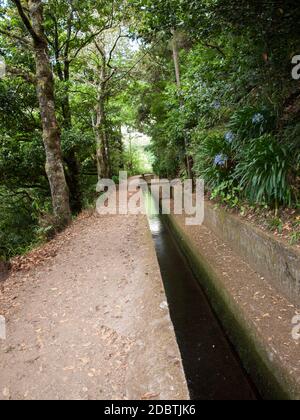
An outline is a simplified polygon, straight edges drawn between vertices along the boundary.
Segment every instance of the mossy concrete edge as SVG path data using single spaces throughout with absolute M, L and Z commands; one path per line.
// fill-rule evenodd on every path
M 187 234 L 183 231 L 173 215 L 166 215 L 164 219 L 174 235 L 181 249 L 187 258 L 196 277 L 204 289 L 230 340 L 235 347 L 243 363 L 245 368 L 253 379 L 256 385 L 264 399 L 273 400 L 300 400 L 300 390 L 296 381 L 294 381 L 292 376 L 277 359 L 271 361 L 268 352 L 268 342 L 262 340 L 261 336 L 255 329 L 250 320 L 245 318 L 242 314 L 242 308 L 238 306 L 233 297 L 229 292 L 222 287 L 222 281 L 220 276 L 206 260 Z
M 300 252 L 296 247 L 289 246 L 280 239 L 243 219 L 206 200 L 205 203 L 205 216 L 204 225 L 225 243 L 228 243 L 235 253 L 245 260 L 258 272 L 262 275 L 278 290 L 280 294 L 285 296 L 290 302 L 299 307 L 300 301 Z

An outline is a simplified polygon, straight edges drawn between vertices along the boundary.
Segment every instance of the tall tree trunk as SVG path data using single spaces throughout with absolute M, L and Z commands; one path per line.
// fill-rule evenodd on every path
M 82 193 L 80 183 L 80 166 L 77 158 L 75 149 L 73 147 L 64 154 L 64 161 L 67 167 L 65 175 L 70 194 L 70 202 L 72 213 L 79 214 L 83 208 L 82 199 Z M 64 87 L 62 101 L 61 105 L 63 118 L 63 126 L 66 130 L 70 130 L 72 127 L 72 115 L 70 103 L 69 86 L 68 84 L 70 79 L 70 63 L 66 57 L 64 61 L 64 66 L 63 69 L 59 61 L 59 55 L 58 44 L 57 46 L 56 57 L 57 65 L 56 67 L 58 76 L 61 82 L 64 83 Z
M 70 103 L 69 92 L 69 88 L 65 86 L 64 91 L 61 106 L 63 118 L 63 124 L 64 128 L 69 129 L 71 129 L 72 125 L 72 118 Z
M 54 81 L 49 56 L 48 46 L 43 27 L 43 6 L 41 0 L 29 0 L 28 4 L 31 23 L 27 21 L 29 31 L 32 36 L 34 44 L 36 68 L 37 92 L 42 120 L 43 134 L 43 139 L 46 155 L 46 171 L 49 181 L 52 197 L 53 210 L 55 218 L 56 227 L 60 229 L 66 226 L 71 220 L 71 214 L 69 200 L 69 192 L 66 181 L 64 172 L 60 139 L 60 132 L 56 116 L 54 97 Z M 22 18 L 26 23 L 26 15 L 20 3 L 16 3 Z
M 82 202 L 82 194 L 80 184 L 80 169 L 78 161 L 75 150 L 72 148 L 67 152 L 65 153 L 64 158 L 67 167 L 66 170 L 66 179 L 70 194 L 70 201 L 71 209 L 73 213 L 78 214 L 81 212 L 83 207 Z
M 96 109 L 96 123 L 94 127 L 96 139 L 96 148 L 97 166 L 98 178 L 100 179 L 105 178 L 109 178 L 109 165 L 107 151 L 107 143 L 105 121 L 105 97 L 103 93 L 103 86 L 100 93 L 98 97 L 98 101 Z
M 72 117 L 70 103 L 69 83 L 70 79 L 70 63 L 68 59 L 69 58 L 65 58 L 64 64 L 64 68 L 61 80 L 64 84 L 63 94 L 62 107 L 65 127 L 69 129 L 72 127 Z
M 177 38 L 177 34 L 175 30 L 173 32 L 172 48 L 173 50 L 173 58 L 175 70 L 176 82 L 178 91 L 180 92 L 181 88 L 181 76 L 179 60 L 179 55 Z
M 124 170 L 125 165 L 124 158 L 124 145 L 123 143 L 121 126 L 120 124 L 117 128 L 116 126 L 116 132 L 114 136 L 115 150 L 116 148 L 118 158 L 117 163 L 118 161 L 117 169 L 118 167 L 118 171 Z
M 96 148 L 97 166 L 98 178 L 110 178 L 112 174 L 110 156 L 110 149 L 109 138 L 106 121 L 106 105 L 109 94 L 107 87 L 108 84 L 114 74 L 115 70 L 110 73 L 111 68 L 110 63 L 112 53 L 117 44 L 117 42 L 111 51 L 108 58 L 103 47 L 95 40 L 94 44 L 100 55 L 102 60 L 101 64 L 98 64 L 97 70 L 98 72 L 98 94 L 96 110 L 96 123 L 94 124 L 94 128 L 96 140 Z
M 110 135 L 106 119 L 106 115 L 104 115 L 104 131 L 105 129 L 104 136 L 104 141 L 106 152 L 107 165 L 107 169 L 108 177 L 110 178 L 112 177 L 111 162 L 111 149 L 109 139 L 110 139 Z
M 67 40 L 65 46 L 63 60 L 63 66 L 61 59 L 61 47 L 59 41 L 59 26 L 57 21 L 54 17 L 55 37 L 53 42 L 56 62 L 55 70 L 60 81 L 64 84 L 63 89 L 63 93 L 61 101 L 61 107 L 63 119 L 63 128 L 70 131 L 72 127 L 72 115 L 70 103 L 69 87 L 70 73 L 70 63 L 68 55 L 71 36 L 72 16 L 70 16 L 67 36 Z M 80 184 L 80 166 L 77 158 L 75 149 L 72 148 L 63 155 L 66 170 L 65 173 L 66 179 L 70 194 L 70 204 L 72 212 L 78 214 L 82 209 L 82 194 Z
M 181 87 L 181 74 L 180 69 L 179 54 L 178 47 L 177 34 L 176 30 L 173 30 L 173 37 L 172 44 L 173 54 L 173 58 L 175 70 L 176 81 L 179 98 L 180 102 L 180 106 L 184 106 L 184 101 L 182 96 Z M 191 180 L 193 177 L 191 159 L 191 158 L 188 154 L 188 142 L 185 133 L 184 134 L 184 142 L 185 160 L 186 168 L 188 176 Z
M 103 52 L 102 57 L 103 61 L 102 65 L 98 68 L 99 76 L 99 82 L 97 103 L 96 110 L 96 122 L 94 128 L 96 139 L 96 153 L 97 165 L 98 179 L 105 178 L 109 178 L 110 174 L 109 151 L 106 124 L 106 116 L 105 109 L 107 96 L 106 87 L 107 81 L 106 66 L 106 62 L 105 55 Z

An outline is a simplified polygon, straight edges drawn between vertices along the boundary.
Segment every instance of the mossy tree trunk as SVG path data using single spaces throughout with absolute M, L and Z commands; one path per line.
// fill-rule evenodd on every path
M 54 80 L 49 56 L 48 45 L 44 31 L 43 22 L 43 5 L 41 0 L 28 0 L 28 11 L 24 8 L 19 0 L 14 0 L 20 16 L 32 38 L 35 55 L 37 93 L 42 121 L 43 139 L 46 156 L 46 171 L 50 186 L 52 198 L 53 210 L 55 218 L 55 224 L 57 229 L 61 229 L 70 223 L 71 219 L 71 214 L 69 200 L 69 193 L 64 172 L 60 138 L 60 131 L 56 116 L 54 96 Z

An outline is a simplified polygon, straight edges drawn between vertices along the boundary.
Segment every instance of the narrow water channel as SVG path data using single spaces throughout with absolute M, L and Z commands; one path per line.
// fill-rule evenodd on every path
M 259 399 L 257 392 L 243 368 L 240 360 L 229 342 L 206 297 L 185 258 L 181 252 L 172 234 L 164 224 L 159 216 L 149 216 L 149 222 L 153 237 L 168 300 L 170 311 L 182 357 L 191 397 L 194 400 L 255 400 Z

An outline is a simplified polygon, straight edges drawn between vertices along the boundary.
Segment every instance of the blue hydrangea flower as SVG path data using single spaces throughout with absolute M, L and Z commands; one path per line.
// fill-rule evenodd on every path
M 225 166 L 228 160 L 228 157 L 226 155 L 222 154 L 219 154 L 215 156 L 214 163 L 217 166 Z
M 257 113 L 253 116 L 252 120 L 253 124 L 261 124 L 264 120 L 264 116 L 262 114 L 258 113 Z
M 235 134 L 232 132 L 230 131 L 225 134 L 225 138 L 226 142 L 230 144 L 233 143 L 234 139 L 235 141 Z
M 221 108 L 221 104 L 220 101 L 215 101 L 212 103 L 212 107 L 217 110 L 219 110 Z

